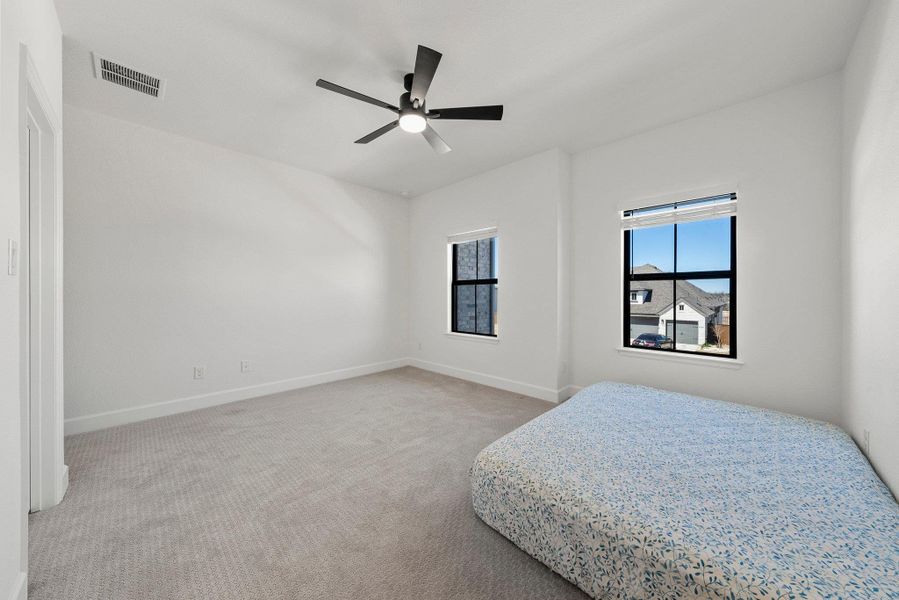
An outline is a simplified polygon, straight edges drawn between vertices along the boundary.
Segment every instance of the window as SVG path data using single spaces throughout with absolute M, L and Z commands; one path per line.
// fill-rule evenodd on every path
M 736 358 L 736 194 L 726 194 L 626 211 L 622 213 L 624 271 L 623 346 L 662 351 Z M 638 293 L 643 295 L 640 303 Z
M 498 279 L 497 268 L 497 238 L 493 229 L 492 236 L 452 243 L 451 322 L 451 332 L 494 337 L 498 336 L 497 304 Z

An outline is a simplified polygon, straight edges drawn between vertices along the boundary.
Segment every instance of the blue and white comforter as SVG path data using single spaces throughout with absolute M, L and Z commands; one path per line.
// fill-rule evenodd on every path
M 472 468 L 473 505 L 478 515 L 501 534 L 595 598 L 715 598 L 738 599 L 809 598 L 899 598 L 899 506 L 848 436 L 836 426 L 765 410 L 631 385 L 602 383 L 583 390 L 567 402 L 505 436 L 480 452 Z

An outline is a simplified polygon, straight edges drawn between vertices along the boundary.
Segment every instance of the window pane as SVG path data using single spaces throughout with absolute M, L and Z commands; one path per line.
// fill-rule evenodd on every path
M 655 349 L 671 349 L 673 345 L 672 340 L 666 337 L 664 327 L 660 320 L 660 314 L 671 302 L 674 290 L 674 283 L 671 279 L 662 281 L 642 281 L 630 282 L 630 301 L 628 305 L 629 315 L 629 342 L 632 347 Z
M 492 253 L 493 251 L 492 260 L 492 278 L 499 278 L 498 269 L 498 238 L 492 238 L 492 246 L 493 244 Z
M 458 286 L 455 289 L 456 296 L 455 300 L 456 312 L 456 331 L 466 333 L 476 333 L 475 325 L 476 311 L 476 303 L 475 286 L 470 285 Z
M 496 237 L 456 244 L 456 275 L 458 281 L 496 278 Z
M 486 279 L 495 277 L 493 270 L 494 263 L 493 258 L 494 250 L 493 238 L 480 240 L 477 242 L 478 246 L 477 266 L 479 279 Z
M 729 217 L 677 224 L 677 272 L 719 270 L 730 270 L 731 229 Z
M 497 335 L 497 286 L 493 284 L 474 284 L 474 280 L 497 279 L 496 238 L 487 238 L 468 242 L 455 244 L 456 276 L 453 289 L 455 308 L 453 331 L 484 335 Z M 459 285 L 469 281 L 471 285 Z
M 478 285 L 476 293 L 476 332 L 481 334 L 494 335 L 495 331 L 496 299 L 496 285 Z
M 456 274 L 458 280 L 470 280 L 477 279 L 477 261 L 478 241 L 472 241 L 456 244 Z
M 456 320 L 454 332 L 469 333 L 487 335 L 497 335 L 498 329 L 497 318 L 497 286 L 492 284 L 483 285 L 461 285 L 455 287 Z
M 493 284 L 492 289 L 492 334 L 496 336 L 499 334 L 498 327 L 498 286 Z M 495 250 L 495 243 L 494 248 Z
M 631 273 L 673 272 L 674 266 L 674 224 L 655 227 L 636 229 L 631 231 Z
M 676 350 L 729 355 L 730 303 L 730 283 L 728 279 L 710 279 L 705 280 L 677 281 L 677 301 L 662 315 L 668 336 L 674 338 Z

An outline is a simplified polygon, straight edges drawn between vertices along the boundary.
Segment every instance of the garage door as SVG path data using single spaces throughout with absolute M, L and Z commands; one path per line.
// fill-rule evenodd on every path
M 698 345 L 698 322 L 694 321 L 677 321 L 677 337 L 675 341 L 678 343 Z M 669 321 L 667 324 L 667 337 L 674 338 L 674 323 Z
M 657 334 L 659 330 L 658 327 L 658 317 L 642 317 L 632 316 L 630 320 L 630 338 L 633 339 L 644 333 L 648 333 Z

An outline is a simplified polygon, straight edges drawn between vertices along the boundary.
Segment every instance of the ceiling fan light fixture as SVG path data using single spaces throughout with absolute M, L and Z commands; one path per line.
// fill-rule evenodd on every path
M 399 116 L 399 124 L 400 128 L 409 133 L 420 133 L 425 130 L 427 123 L 426 119 L 421 115 L 417 113 L 407 113 Z

